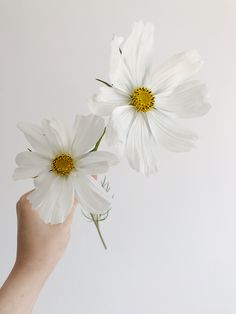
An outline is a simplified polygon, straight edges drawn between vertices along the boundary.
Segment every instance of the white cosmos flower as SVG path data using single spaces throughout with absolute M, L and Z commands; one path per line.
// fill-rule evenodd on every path
M 204 115 L 211 108 L 206 99 L 206 88 L 202 83 L 190 79 L 200 68 L 202 64 L 201 58 L 196 51 L 189 51 L 181 53 L 171 58 L 154 73 L 151 66 L 154 26 L 149 23 L 145 24 L 141 21 L 134 24 L 132 32 L 125 42 L 122 37 L 114 36 L 111 47 L 110 75 L 111 85 L 101 87 L 99 92 L 90 103 L 90 108 L 95 114 L 110 117 L 106 133 L 106 137 L 111 144 L 118 143 L 121 152 L 127 156 L 130 166 L 146 175 L 154 173 L 158 170 L 159 152 L 158 145 L 159 143 L 170 151 L 181 152 L 188 151 L 193 147 L 196 136 L 191 132 L 182 128 L 177 122 L 177 118 L 190 118 Z
M 21 123 L 18 125 L 20 130 L 24 132 L 26 138 L 31 145 L 34 151 L 29 151 L 23 152 L 17 155 L 16 160 L 18 167 L 15 171 L 13 177 L 16 179 L 34 178 L 35 190 L 29 194 L 28 198 L 34 208 L 38 210 L 40 216 L 45 223 L 62 223 L 65 219 L 69 210 L 72 206 L 75 196 L 77 197 L 81 206 L 90 213 L 99 214 L 104 213 L 111 208 L 111 199 L 101 186 L 93 176 L 106 172 L 110 166 L 117 162 L 117 158 L 111 153 L 103 151 L 91 151 L 101 135 L 104 129 L 104 122 L 102 118 L 93 115 L 83 116 L 77 115 L 72 131 L 67 129 L 61 122 L 54 120 L 43 120 L 41 127 L 27 123 Z
M 90 220 L 90 221 L 94 219 L 95 218 L 98 222 L 106 219 L 107 218 L 109 213 L 112 208 L 109 209 L 104 213 L 93 214 L 93 219 L 89 213 L 89 210 L 84 207 L 83 209 L 82 207 L 82 212 L 86 218 Z M 111 188 L 109 181 L 108 181 L 106 176 L 101 176 L 103 177 L 98 176 L 97 179 L 97 180 L 100 184 L 100 185 L 107 194 L 109 194 L 109 198 L 112 199 L 114 198 L 114 194 Z

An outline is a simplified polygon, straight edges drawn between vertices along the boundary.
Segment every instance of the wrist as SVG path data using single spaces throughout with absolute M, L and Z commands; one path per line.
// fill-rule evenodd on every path
M 38 249 L 32 248 L 24 248 L 22 245 L 21 247 L 17 249 L 17 255 L 15 265 L 16 268 L 22 269 L 26 269 L 33 272 L 49 273 L 53 270 L 57 263 L 60 259 L 62 255 L 63 254 L 58 254 L 58 252 L 52 249 L 51 250 L 51 246 L 47 247 L 42 245 L 42 247 Z
M 43 279 L 47 278 L 53 270 L 56 264 L 55 262 L 50 260 L 50 259 L 45 260 L 37 259 L 17 258 L 15 263 L 13 267 L 13 272 L 16 273 L 20 273 L 25 274 L 28 276 L 36 276 Z
M 7 314 L 11 313 L 22 314 L 28 314 L 32 312 L 32 308 L 45 282 L 50 274 L 51 270 L 47 267 L 38 267 L 38 269 L 34 263 L 27 263 L 17 260 L 10 274 L 0 290 L 0 309 L 1 314 Z

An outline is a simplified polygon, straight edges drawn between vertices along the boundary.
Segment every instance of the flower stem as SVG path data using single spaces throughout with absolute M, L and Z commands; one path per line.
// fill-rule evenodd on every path
M 99 236 L 103 245 L 105 250 L 107 250 L 107 247 L 103 237 L 100 230 L 99 223 L 98 219 L 95 218 L 94 214 L 90 213 L 92 214 L 90 214 L 97 230 Z
M 99 221 L 95 216 L 94 214 L 90 213 L 91 216 L 97 230 L 98 234 L 105 249 L 106 251 L 107 247 L 106 244 L 101 233 L 99 225 Z M 97 151 L 100 144 L 106 131 L 106 126 L 103 131 L 103 132 L 95 145 L 95 146 L 92 151 Z
M 109 87 L 112 87 L 112 85 L 100 79 L 96 78 L 96 80 L 104 84 Z
M 95 146 L 92 151 L 97 151 L 100 144 L 102 140 L 104 135 L 105 135 L 106 129 L 106 127 L 105 127 L 102 134 L 101 135 L 97 142 L 96 142 Z

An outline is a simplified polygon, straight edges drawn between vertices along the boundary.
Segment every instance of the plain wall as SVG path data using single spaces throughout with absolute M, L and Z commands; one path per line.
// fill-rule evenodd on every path
M 232 0 L 148 0 L 142 1 L 108 0 L 90 1 L 68 0 L 0 0 L 0 141 L 1 145 L 0 164 L 1 195 L 0 202 L 0 283 L 4 281 L 14 262 L 16 245 L 16 224 L 15 203 L 21 194 L 32 188 L 32 181 L 13 182 L 12 175 L 15 155 L 27 147 L 27 142 L 15 126 L 19 120 L 40 123 L 42 118 L 59 118 L 72 125 L 75 113 L 88 113 L 87 101 L 100 85 L 94 78 L 108 79 L 110 41 L 114 33 L 128 36 L 133 22 L 140 19 L 153 22 L 156 28 L 155 39 L 155 65 L 159 64 L 171 55 L 187 49 L 196 48 L 204 59 L 205 65 L 197 77 L 208 85 L 212 110 L 203 118 L 183 121 L 184 125 L 196 131 L 200 137 L 196 149 L 189 153 L 178 154 L 161 151 L 161 167 L 157 175 L 146 178 L 130 169 L 125 160 L 110 171 L 109 176 L 115 195 L 112 212 L 101 227 L 109 248 L 106 252 L 101 245 L 93 225 L 87 221 L 78 209 L 74 219 L 71 240 L 64 259 L 60 262 L 44 288 L 33 314 L 144 314 L 236 314 L 236 198 L 235 193 L 236 171 L 236 96 L 235 92 L 236 72 L 236 2 Z

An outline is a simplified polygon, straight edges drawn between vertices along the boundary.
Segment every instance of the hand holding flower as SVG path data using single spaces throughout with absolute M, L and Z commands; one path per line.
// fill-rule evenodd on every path
M 41 220 L 37 211 L 33 210 L 32 206 L 26 197 L 33 192 L 28 192 L 21 197 L 17 203 L 18 234 L 16 266 L 34 270 L 41 270 L 47 273 L 51 271 L 59 260 L 63 255 L 69 241 L 70 235 L 70 229 L 73 217 L 74 209 L 77 204 L 77 200 L 74 199 L 73 207 L 70 210 L 64 223 L 52 225 L 50 224 L 46 224 Z
M 27 314 L 31 313 L 34 304 L 45 282 L 55 267 L 60 258 L 62 257 L 69 241 L 70 235 L 70 230 L 73 217 L 74 208 L 78 202 L 74 200 L 73 208 L 70 209 L 67 217 L 64 223 L 55 225 L 46 224 L 41 220 L 37 211 L 33 210 L 31 205 L 26 197 L 32 192 L 30 192 L 23 195 L 20 199 L 17 204 L 18 232 L 17 251 L 17 255 L 15 264 L 8 278 L 0 290 L 0 314 Z

